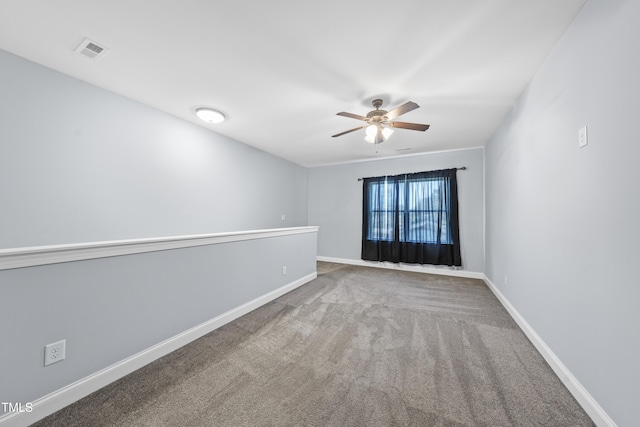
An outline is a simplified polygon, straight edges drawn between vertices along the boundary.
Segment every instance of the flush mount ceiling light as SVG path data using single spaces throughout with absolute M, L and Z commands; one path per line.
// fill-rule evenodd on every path
M 208 123 L 219 123 L 225 120 L 225 115 L 220 112 L 216 110 L 209 108 L 197 108 L 195 111 L 196 115 L 202 120 Z

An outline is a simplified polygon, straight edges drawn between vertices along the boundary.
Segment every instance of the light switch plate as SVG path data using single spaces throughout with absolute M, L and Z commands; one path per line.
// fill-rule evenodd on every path
M 579 148 L 581 148 L 587 145 L 588 144 L 587 131 L 587 127 L 585 126 L 579 130 Z

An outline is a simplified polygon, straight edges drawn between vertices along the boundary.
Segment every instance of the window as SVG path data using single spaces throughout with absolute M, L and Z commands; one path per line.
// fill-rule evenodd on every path
M 368 260 L 433 264 L 461 265 L 459 251 L 456 168 L 447 170 L 364 179 L 363 190 L 363 235 L 362 258 Z
M 417 180 L 396 182 L 385 177 L 384 181 L 371 183 L 368 189 L 369 193 L 369 210 L 367 239 L 374 240 L 392 241 L 394 237 L 394 224 L 396 217 L 396 206 L 395 193 L 398 192 L 398 212 L 399 240 L 403 242 L 426 243 L 452 243 L 449 223 L 448 219 L 450 208 L 446 203 L 447 182 L 440 178 L 428 178 Z

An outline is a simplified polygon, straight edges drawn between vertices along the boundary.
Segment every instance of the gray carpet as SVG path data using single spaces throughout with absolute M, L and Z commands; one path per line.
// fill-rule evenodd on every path
M 36 426 L 439 426 L 587 426 L 594 425 L 482 281 L 325 263 L 319 263 L 317 279 L 290 293 L 176 351 L 42 420 Z

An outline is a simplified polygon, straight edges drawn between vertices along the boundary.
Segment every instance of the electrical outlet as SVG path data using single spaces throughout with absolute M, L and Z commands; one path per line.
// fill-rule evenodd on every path
M 508 283 L 508 277 L 506 274 L 504 277 L 504 284 L 507 285 Z
M 282 268 L 282 275 L 286 275 L 287 273 L 287 268 L 288 267 L 284 266 Z
M 285 221 L 286 219 L 286 214 L 281 214 L 281 221 Z
M 66 340 L 62 340 L 55 343 L 50 344 L 45 346 L 44 366 L 59 362 L 65 359 Z

